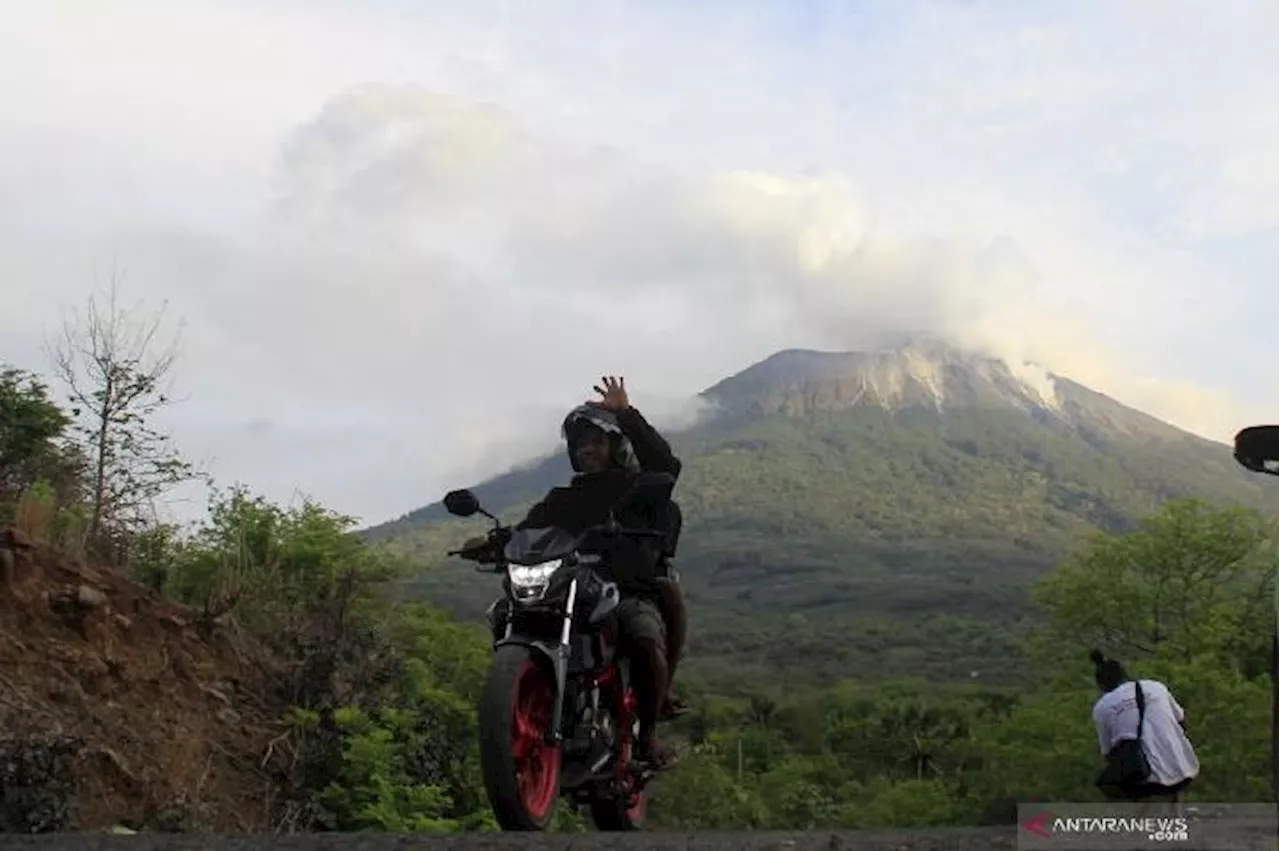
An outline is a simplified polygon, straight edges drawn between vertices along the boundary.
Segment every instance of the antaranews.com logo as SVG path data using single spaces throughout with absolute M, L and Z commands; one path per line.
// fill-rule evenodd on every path
M 1062 849 L 1110 851 L 1167 847 L 1189 851 L 1276 851 L 1280 808 L 1277 804 L 1245 804 L 1196 802 L 1185 805 L 1166 803 L 1053 803 L 1019 804 L 1018 811 L 1017 846 L 1024 851 Z
M 1140 816 L 1082 815 L 1076 814 L 1058 815 L 1051 809 L 1044 809 L 1020 821 L 1020 834 L 1027 834 L 1042 840 L 1062 839 L 1064 847 L 1081 848 L 1079 842 L 1069 840 L 1080 837 L 1143 839 L 1151 843 L 1186 843 L 1190 838 L 1188 818 L 1180 816 Z

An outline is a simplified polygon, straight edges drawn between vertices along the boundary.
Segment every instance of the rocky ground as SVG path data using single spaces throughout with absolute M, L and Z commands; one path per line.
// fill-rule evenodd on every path
M 25 538 L 15 530 L 0 530 L 0 791 L 0 833 L 103 828 L 119 824 L 154 830 L 209 829 L 232 832 L 264 830 L 268 828 L 271 784 L 267 773 L 277 711 L 260 696 L 271 675 L 269 659 L 249 642 L 201 620 L 199 612 L 173 604 L 115 572 L 99 570 Z

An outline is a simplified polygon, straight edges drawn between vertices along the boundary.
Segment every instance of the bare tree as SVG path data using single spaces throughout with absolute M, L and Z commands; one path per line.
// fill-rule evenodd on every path
M 149 315 L 138 306 L 128 311 L 120 307 L 117 297 L 117 276 L 113 273 L 105 300 L 99 295 L 90 296 L 84 312 L 74 311 L 64 315 L 59 341 L 50 347 L 56 375 L 67 385 L 78 423 L 77 430 L 88 464 L 87 477 L 91 503 L 88 536 L 96 541 L 104 530 L 122 533 L 145 523 L 154 512 L 154 499 L 179 483 L 200 477 L 199 472 L 174 449 L 170 437 L 153 427 L 155 414 L 173 402 L 167 387 L 177 355 L 180 331 L 167 340 L 160 339 L 166 305 Z

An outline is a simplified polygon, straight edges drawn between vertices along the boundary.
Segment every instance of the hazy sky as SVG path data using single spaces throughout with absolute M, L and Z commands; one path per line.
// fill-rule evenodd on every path
M 1126 0 L 770 2 L 490 2 L 38 1 L 7 7 L 0 52 L 0 359 L 43 371 L 42 342 L 68 307 L 122 269 L 124 295 L 186 318 L 177 388 L 190 398 L 168 418 L 182 446 L 228 484 L 238 479 L 279 500 L 301 491 L 372 523 L 421 505 L 556 439 L 560 416 L 604 372 L 627 374 L 638 403 L 666 422 L 687 413 L 680 400 L 782 347 L 860 348 L 885 331 L 929 331 L 1018 360 L 1029 358 L 1201 434 L 1227 441 L 1239 426 L 1277 418 L 1277 274 L 1278 20 L 1275 0 Z

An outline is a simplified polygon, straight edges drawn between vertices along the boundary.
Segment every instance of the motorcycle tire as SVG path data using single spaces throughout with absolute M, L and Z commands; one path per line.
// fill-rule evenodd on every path
M 610 832 L 643 831 L 647 813 L 648 795 L 648 788 L 641 788 L 639 792 L 626 798 L 598 799 L 592 802 L 590 812 L 593 823 L 597 830 Z M 639 733 L 639 723 L 633 719 L 631 741 L 634 742 Z M 634 747 L 629 744 L 625 746 L 624 763 L 629 762 Z M 630 700 L 634 704 L 634 695 Z
M 548 661 L 529 648 L 515 645 L 498 647 L 491 662 L 479 705 L 480 759 L 487 795 L 497 823 L 504 831 L 543 831 L 551 823 L 560 792 L 561 751 L 559 747 L 545 744 L 543 737 L 553 705 L 555 680 Z

